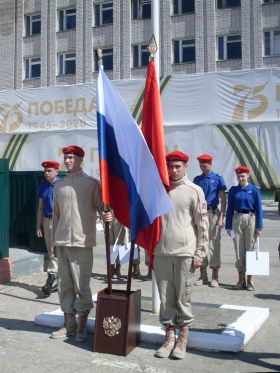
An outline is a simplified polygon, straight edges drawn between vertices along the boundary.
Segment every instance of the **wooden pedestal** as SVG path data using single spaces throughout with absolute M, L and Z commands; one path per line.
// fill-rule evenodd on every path
M 112 294 L 109 294 L 107 287 L 98 293 L 96 313 L 95 333 L 93 351 L 96 352 L 106 353 L 125 356 L 131 352 L 140 342 L 141 305 L 141 290 L 131 291 L 127 296 L 127 292 L 122 290 L 112 290 Z

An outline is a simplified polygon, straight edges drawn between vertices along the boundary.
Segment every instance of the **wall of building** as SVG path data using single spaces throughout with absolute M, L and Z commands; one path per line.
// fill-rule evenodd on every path
M 99 45 L 103 48 L 113 48 L 113 70 L 107 72 L 111 79 L 124 79 L 144 77 L 146 73 L 146 67 L 133 67 L 132 45 L 148 43 L 152 35 L 152 24 L 150 19 L 131 20 L 131 0 L 113 0 L 113 23 L 108 25 L 94 26 L 94 5 L 111 1 L 107 0 L 1 0 L 0 5 L 0 90 L 89 82 L 95 80 L 97 75 L 94 64 L 94 51 Z M 161 75 L 217 71 L 226 71 L 255 68 L 280 66 L 280 55 L 264 56 L 264 30 L 280 30 L 280 3 L 263 4 L 263 0 L 241 1 L 241 7 L 217 9 L 215 0 L 195 0 L 195 13 L 174 15 L 172 0 L 160 0 L 160 24 L 161 28 L 160 55 Z M 221 35 L 233 35 L 240 34 L 242 42 L 242 58 L 218 60 L 217 47 L 217 37 Z M 195 39 L 196 60 L 192 62 L 174 63 L 173 40 Z M 67 52 L 76 52 L 76 74 L 58 75 L 58 55 Z M 58 10 L 67 8 L 76 8 L 76 28 L 71 30 L 58 31 Z M 24 60 L 34 57 L 41 57 L 41 74 L 39 78 L 26 79 Z M 25 29 L 26 15 L 41 14 L 41 35 L 26 36 Z

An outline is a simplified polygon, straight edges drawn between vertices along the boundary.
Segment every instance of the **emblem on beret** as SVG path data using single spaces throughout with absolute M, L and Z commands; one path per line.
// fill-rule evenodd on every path
M 119 334 L 119 331 L 121 327 L 121 321 L 119 318 L 112 316 L 108 317 L 105 317 L 103 320 L 103 326 L 104 332 L 107 336 L 112 337 L 113 337 Z

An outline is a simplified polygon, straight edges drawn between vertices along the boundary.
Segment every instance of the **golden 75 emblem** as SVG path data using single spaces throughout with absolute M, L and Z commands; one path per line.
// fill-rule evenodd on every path
M 12 132 L 19 128 L 23 122 L 23 117 L 22 113 L 20 109 L 20 104 L 14 104 L 10 105 L 5 103 L 0 103 L 0 133 Z
M 240 98 L 234 110 L 232 118 L 233 122 L 243 121 L 245 119 L 253 119 L 259 116 L 265 112 L 268 106 L 268 101 L 266 96 L 261 93 L 264 89 L 268 83 L 264 83 L 264 84 L 253 87 L 249 87 L 241 84 L 234 86 L 234 95 Z M 246 103 L 250 102 L 254 107 L 247 110 L 247 118 L 245 118 Z

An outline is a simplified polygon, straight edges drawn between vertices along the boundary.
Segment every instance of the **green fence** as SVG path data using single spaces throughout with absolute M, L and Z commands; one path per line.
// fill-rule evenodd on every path
M 43 172 L 39 171 L 34 172 L 28 171 L 10 171 L 10 229 L 11 245 L 26 245 L 31 251 L 38 252 L 46 251 L 45 241 L 41 237 L 41 239 L 36 236 L 37 219 L 38 189 L 40 183 L 44 181 L 44 177 Z M 65 175 L 65 172 L 61 172 L 60 176 Z

